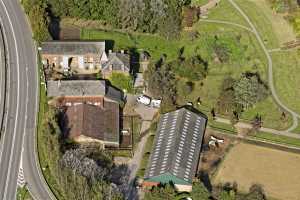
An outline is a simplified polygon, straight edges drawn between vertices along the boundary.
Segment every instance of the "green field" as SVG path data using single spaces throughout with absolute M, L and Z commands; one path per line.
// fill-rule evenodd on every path
M 300 53 L 296 51 L 280 52 L 272 52 L 272 59 L 274 63 L 274 73 L 275 85 L 278 94 L 282 100 L 287 106 L 295 111 L 295 112 L 300 113 L 300 102 L 299 104 L 300 94 Z
M 280 46 L 279 41 L 275 34 L 274 35 L 274 30 L 272 24 L 264 10 L 263 10 L 257 6 L 254 2 L 247 0 L 235 0 L 243 11 L 248 15 L 250 19 L 257 29 L 265 43 L 268 48 L 271 49 L 277 48 Z M 263 1 L 265 0 L 260 0 Z
M 229 0 L 221 0 L 217 7 L 214 7 L 216 8 L 210 10 L 208 15 L 208 19 L 213 20 L 218 20 L 231 22 L 237 24 L 243 25 L 244 26 L 249 27 L 248 23 L 244 19 L 239 13 L 228 1 Z

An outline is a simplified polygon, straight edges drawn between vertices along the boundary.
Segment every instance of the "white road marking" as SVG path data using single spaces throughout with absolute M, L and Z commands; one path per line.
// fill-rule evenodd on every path
M 12 146 L 10 150 L 10 154 L 8 170 L 6 181 L 5 189 L 3 198 L 6 199 L 8 183 L 7 185 L 7 181 L 8 182 L 11 169 L 11 163 L 12 165 L 11 159 L 12 161 L 13 154 L 12 152 L 14 148 L 16 135 L 17 125 L 19 117 L 19 99 L 20 87 L 19 83 L 20 75 L 19 69 L 17 67 L 17 83 L 18 81 L 17 88 L 17 101 L 16 114 L 15 127 L 14 125 L 13 139 Z M 19 66 L 18 47 L 16 39 L 16 36 L 13 27 L 12 22 L 8 13 L 8 11 L 3 1 L 1 0 L 1 3 L 8 18 L 9 24 L 11 29 L 15 47 L 16 55 L 16 59 L 17 61 L 16 66 Z

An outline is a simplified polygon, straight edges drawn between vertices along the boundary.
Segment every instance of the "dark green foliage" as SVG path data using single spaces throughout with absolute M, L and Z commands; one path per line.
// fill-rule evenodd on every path
M 161 199 L 168 200 L 172 200 L 176 199 L 176 195 L 177 195 L 175 190 L 174 187 L 168 184 L 163 186 L 157 187 L 153 187 L 151 191 L 152 192 L 147 192 L 145 195 L 144 200 L 163 200 Z
M 213 195 L 214 198 L 220 200 L 267 200 L 266 196 L 262 187 L 261 185 L 255 184 L 250 187 L 249 192 L 245 194 L 243 193 L 239 193 L 237 190 L 237 185 L 236 183 L 230 184 L 232 183 L 227 183 L 224 185 L 219 185 L 214 188 Z
M 172 63 L 172 68 L 177 76 L 183 77 L 188 79 L 191 81 L 197 81 L 202 80 L 207 76 L 208 72 L 208 64 L 199 56 L 193 56 L 193 57 L 186 59 L 176 61 Z
M 232 121 L 233 122 L 237 122 L 241 113 L 245 110 L 253 106 L 258 102 L 264 100 L 268 95 L 268 89 L 266 85 L 260 80 L 259 74 L 255 73 L 244 73 L 239 80 L 235 80 L 230 77 L 224 79 L 221 88 L 220 94 L 218 98 L 217 106 L 216 106 L 218 113 L 229 115 Z
M 177 84 L 177 90 L 178 94 L 179 94 L 185 98 L 193 91 L 194 87 L 194 83 L 189 81 L 187 82 L 183 80 L 179 80 Z
M 48 19 L 46 13 L 46 5 L 45 1 L 39 0 L 22 0 L 22 3 L 24 7 L 25 11 L 28 16 L 31 23 L 32 30 L 33 32 L 33 36 L 36 41 L 40 43 L 48 39 L 49 38 L 48 25 Z
M 235 101 L 234 95 L 234 91 L 233 87 L 235 83 L 235 81 L 233 78 L 229 77 L 225 78 L 222 84 L 220 93 L 217 104 L 217 111 L 222 114 L 231 114 L 235 109 L 236 104 Z
M 22 0 L 24 7 L 28 14 L 30 13 L 35 14 L 35 18 L 31 17 L 31 24 L 42 23 L 46 16 L 63 18 L 64 17 L 69 17 L 101 21 L 105 25 L 107 24 L 113 27 L 135 31 L 153 33 L 158 33 L 168 39 L 178 38 L 180 36 L 181 26 L 181 11 L 184 4 L 188 3 L 187 1 L 167 0 Z M 30 11 L 35 5 L 42 10 Z M 47 33 L 47 22 L 43 30 Z M 37 39 L 44 39 L 46 38 L 37 35 Z
M 157 187 L 153 187 L 151 190 L 151 192 L 147 192 L 146 191 L 144 200 L 178 200 L 183 199 L 189 197 L 196 200 L 209 200 L 210 195 L 211 196 L 207 189 L 206 189 L 202 183 L 194 183 L 193 186 L 193 190 L 190 194 L 186 193 L 179 193 L 175 190 L 173 185 L 171 184 L 161 185 Z
M 155 65 L 150 66 L 145 75 L 145 77 L 148 83 L 148 88 L 152 95 L 159 98 L 162 98 L 162 108 L 166 107 L 168 111 L 173 109 L 176 101 L 176 95 L 177 91 L 176 86 L 176 81 L 175 76 L 171 69 L 171 65 L 168 63 L 164 63 L 164 59 L 160 59 Z

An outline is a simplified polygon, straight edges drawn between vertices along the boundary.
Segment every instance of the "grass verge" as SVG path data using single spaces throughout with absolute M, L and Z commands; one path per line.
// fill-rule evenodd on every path
M 300 147 L 300 139 L 288 137 L 287 136 L 277 135 L 269 133 L 263 132 L 259 132 L 255 134 L 254 138 L 261 139 L 276 143 L 281 144 L 297 147 Z
M 19 186 L 17 190 L 17 195 L 16 199 L 19 200 L 33 200 L 33 199 L 30 194 L 27 188 L 26 187 L 25 185 L 24 187 L 20 188 Z
M 154 135 L 150 135 L 147 140 L 146 144 L 144 148 L 143 155 L 140 165 L 140 166 L 137 172 L 137 176 L 143 178 L 145 174 L 145 169 L 146 171 L 147 166 L 151 153 L 154 140 Z

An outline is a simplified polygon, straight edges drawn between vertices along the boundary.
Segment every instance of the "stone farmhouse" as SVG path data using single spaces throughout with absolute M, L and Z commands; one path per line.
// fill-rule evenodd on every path
M 144 187 L 150 187 L 172 182 L 177 190 L 181 192 L 188 192 L 192 191 L 192 183 L 198 168 L 201 148 L 207 121 L 207 117 L 200 113 L 196 113 L 185 108 L 182 108 L 175 111 L 167 113 L 161 116 L 155 137 L 154 144 L 148 165 L 146 171 L 143 184 Z
M 45 69 L 52 69 L 61 72 L 69 72 L 71 71 L 80 74 L 103 72 L 104 77 L 108 75 L 114 71 L 129 74 L 130 70 L 130 55 L 125 53 L 124 51 L 118 52 L 112 52 L 112 50 L 106 51 L 106 46 L 105 41 L 51 41 L 47 42 L 44 42 L 40 48 L 41 55 L 43 64 Z

